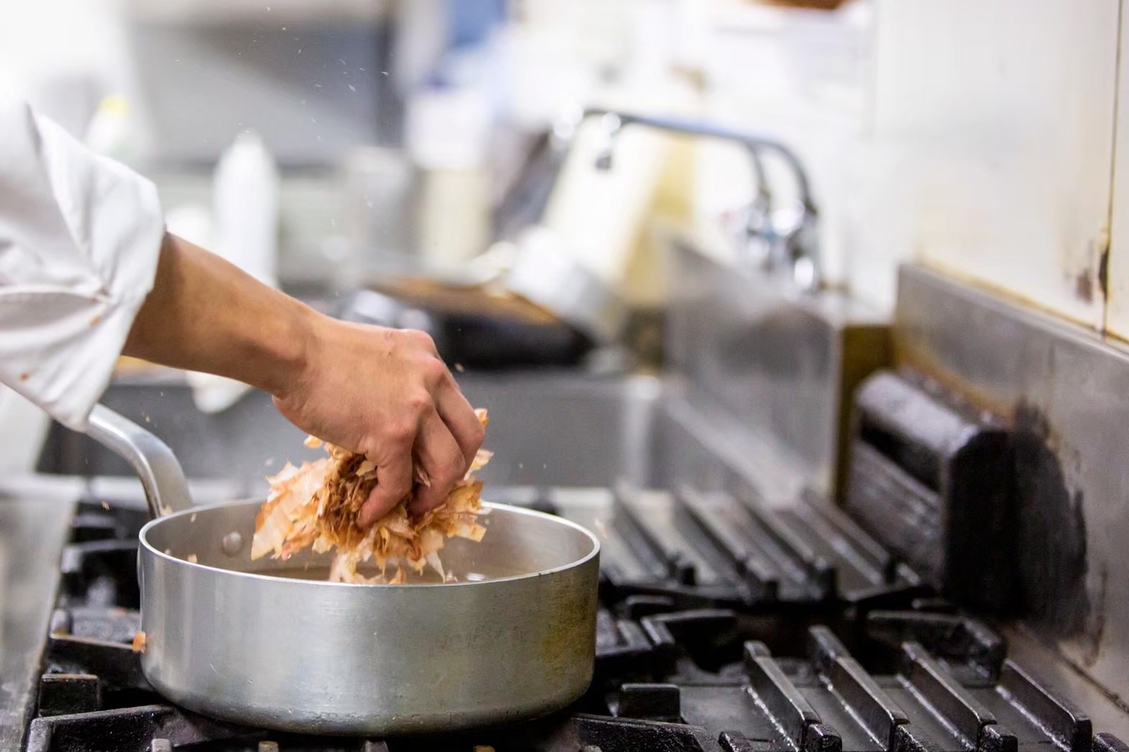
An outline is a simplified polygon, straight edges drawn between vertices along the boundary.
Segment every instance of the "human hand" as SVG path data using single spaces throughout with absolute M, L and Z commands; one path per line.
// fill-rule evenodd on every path
M 420 514 L 440 504 L 467 470 L 484 438 L 484 429 L 426 333 L 346 323 L 318 315 L 312 322 L 300 373 L 274 392 L 275 405 L 288 420 L 312 435 L 365 456 L 377 469 L 377 484 L 361 510 L 358 522 L 364 528 L 381 518 L 413 490 L 413 457 L 430 479 L 430 486 L 421 485 L 410 509 Z

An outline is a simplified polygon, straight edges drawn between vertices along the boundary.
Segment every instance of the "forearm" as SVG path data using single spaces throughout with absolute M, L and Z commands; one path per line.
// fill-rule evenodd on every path
M 168 366 L 223 375 L 274 393 L 301 377 L 306 364 L 314 326 L 319 315 L 303 304 L 263 284 L 226 261 L 169 233 L 162 244 L 155 282 L 130 331 L 124 354 Z
M 366 456 L 377 468 L 379 482 L 361 512 L 361 524 L 370 524 L 412 493 L 414 479 L 413 462 L 417 461 L 431 482 L 413 500 L 419 514 L 441 503 L 464 473 L 481 445 L 484 430 L 426 333 L 348 324 L 329 318 L 261 283 L 220 258 L 171 235 L 164 236 L 154 284 L 134 322 L 123 352 L 160 364 L 230 377 L 269 391 L 282 414 L 307 433 Z

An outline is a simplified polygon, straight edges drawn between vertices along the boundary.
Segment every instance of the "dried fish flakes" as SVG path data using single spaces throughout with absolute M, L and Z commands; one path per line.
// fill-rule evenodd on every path
M 439 506 L 417 517 L 408 512 L 409 496 L 366 531 L 356 527 L 358 512 L 378 482 L 376 467 L 363 456 L 310 437 L 304 443 L 310 448 L 325 447 L 328 457 L 296 467 L 289 463 L 275 476 L 268 478 L 270 493 L 257 514 L 251 553 L 252 560 L 268 555 L 285 560 L 308 547 L 318 554 L 337 549 L 330 567 L 330 582 L 403 584 L 408 580 L 405 565 L 420 574 L 429 566 L 446 582 L 454 578 L 445 572 L 438 554 L 448 538 L 456 536 L 480 542 L 487 530 L 476 521 L 483 510 L 480 499 L 482 484 L 472 474 L 486 465 L 492 454 L 480 449 L 466 475 Z M 380 573 L 368 578 L 357 571 L 358 564 L 373 561 Z M 413 470 L 417 486 L 431 485 L 424 468 L 417 465 Z M 485 409 L 475 411 L 483 427 L 489 423 Z

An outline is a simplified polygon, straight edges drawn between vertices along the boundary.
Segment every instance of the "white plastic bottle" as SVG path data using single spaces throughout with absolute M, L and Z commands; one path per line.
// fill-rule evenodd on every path
M 259 136 L 250 130 L 239 135 L 221 158 L 214 174 L 212 231 L 213 251 L 266 284 L 278 287 L 278 200 L 280 178 L 272 156 Z M 221 412 L 235 404 L 249 390 L 248 386 L 234 380 L 205 373 L 187 372 L 186 378 L 193 391 L 194 404 L 205 413 Z
M 215 172 L 213 193 L 214 251 L 267 285 L 278 286 L 278 213 L 279 175 L 273 157 L 257 133 L 246 131 L 239 135 L 221 158 Z

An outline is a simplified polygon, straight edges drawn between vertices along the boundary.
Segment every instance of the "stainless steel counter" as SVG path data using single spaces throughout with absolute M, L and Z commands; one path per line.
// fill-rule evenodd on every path
M 49 483 L 39 490 L 26 486 L 17 496 L 0 485 L 0 749 L 9 750 L 22 748 L 27 714 L 33 710 L 29 704 L 35 693 L 29 692 L 37 681 L 60 573 L 59 559 L 66 540 L 76 497 L 76 483 Z

